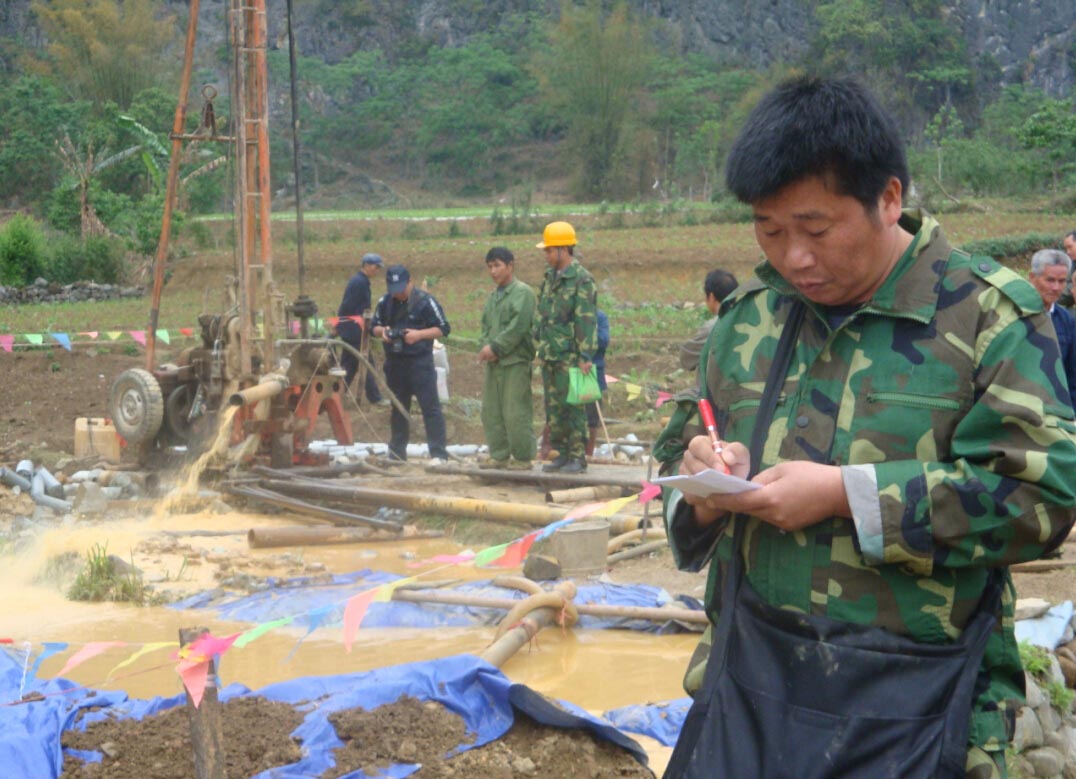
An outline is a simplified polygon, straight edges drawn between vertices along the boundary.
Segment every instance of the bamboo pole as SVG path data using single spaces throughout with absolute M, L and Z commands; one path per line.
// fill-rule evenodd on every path
M 665 538 L 636 546 L 626 550 L 607 556 L 606 563 L 609 566 L 624 560 L 642 556 L 664 548 L 668 546 L 668 542 Z
M 293 481 L 267 479 L 262 482 L 268 489 L 299 496 L 340 501 L 351 501 L 423 512 L 497 521 L 533 527 L 547 525 L 564 518 L 566 511 L 541 505 L 492 501 L 363 487 L 314 483 L 313 480 Z M 609 518 L 612 532 L 620 533 L 639 527 L 640 516 L 614 515 Z
M 545 498 L 547 503 L 568 503 L 584 501 L 606 500 L 623 497 L 625 488 L 613 485 L 598 485 L 547 491 Z
M 704 611 L 693 610 L 684 608 L 664 607 L 619 606 L 604 604 L 576 604 L 576 610 L 580 616 L 587 616 L 628 619 L 638 619 L 656 622 L 674 621 L 695 624 L 707 624 L 708 619 Z M 393 600 L 417 603 L 431 603 L 479 608 L 500 609 L 508 612 L 522 601 L 516 599 L 504 598 L 481 597 L 455 592 L 402 590 L 398 589 L 393 592 Z
M 533 483 L 552 488 L 562 488 L 611 485 L 627 490 L 629 495 L 640 490 L 640 479 L 628 477 L 619 474 L 607 475 L 596 473 L 566 474 L 553 472 L 547 473 L 536 470 L 530 471 L 523 471 L 500 469 L 477 469 L 473 467 L 454 465 L 440 465 L 427 468 L 428 473 L 465 476 L 483 479 L 493 479 L 499 482 L 511 481 L 526 483 Z

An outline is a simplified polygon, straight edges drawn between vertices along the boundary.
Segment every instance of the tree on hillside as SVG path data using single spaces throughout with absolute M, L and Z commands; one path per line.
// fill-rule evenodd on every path
M 639 172 L 624 170 L 628 138 L 637 126 L 636 116 L 654 52 L 643 21 L 635 17 L 625 2 L 619 2 L 606 12 L 600 0 L 587 0 L 581 7 L 562 1 L 560 19 L 550 28 L 548 48 L 539 50 L 532 62 L 545 104 L 563 123 L 578 172 L 580 194 L 594 198 L 615 194 L 618 187 L 637 177 Z
M 91 100 L 96 103 L 111 102 L 125 110 L 139 92 L 158 83 L 162 72 L 162 53 L 175 35 L 173 18 L 158 18 L 160 3 L 155 0 L 34 0 L 32 7 L 49 40 L 46 57 L 38 64 L 44 71 L 54 75 L 58 83 L 65 84 L 76 98 Z
M 1063 175 L 1074 169 L 1072 161 L 1076 154 L 1076 114 L 1071 100 L 1061 100 L 1047 99 L 1035 113 L 1028 117 L 1018 132 L 1018 137 L 1025 148 L 1034 150 L 1046 156 L 1050 163 L 1054 192 L 1058 190 Z

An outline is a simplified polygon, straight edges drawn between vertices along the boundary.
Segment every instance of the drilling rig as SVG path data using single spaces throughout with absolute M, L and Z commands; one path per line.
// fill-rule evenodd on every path
M 317 314 L 317 305 L 303 293 L 303 265 L 300 239 L 298 296 L 290 305 L 274 284 L 271 221 L 266 0 L 229 0 L 227 18 L 232 57 L 230 77 L 232 114 L 229 134 L 218 134 L 211 104 L 216 90 L 207 86 L 202 93 L 208 105 L 197 133 L 185 133 L 200 2 L 191 0 L 178 102 L 171 134 L 171 151 L 160 237 L 154 261 L 145 367 L 126 370 L 112 384 L 108 406 L 116 429 L 144 462 L 168 447 L 196 445 L 214 430 L 219 413 L 229 406 L 238 406 L 231 434 L 232 443 L 258 436 L 257 457 L 268 457 L 274 468 L 320 461 L 308 448 L 318 416 L 325 413 L 338 443 L 352 444 L 350 418 L 343 412 L 344 380 L 326 339 L 308 339 L 309 323 Z M 234 165 L 235 274 L 231 286 L 233 305 L 224 313 L 204 313 L 198 318 L 200 343 L 179 353 L 174 362 L 157 364 L 157 333 L 183 145 L 192 142 L 220 142 L 231 148 Z M 301 181 L 296 167 L 296 196 L 299 203 Z M 287 11 L 291 36 L 291 2 Z M 297 213 L 301 237 L 301 204 Z M 294 40 L 290 41 L 294 68 Z

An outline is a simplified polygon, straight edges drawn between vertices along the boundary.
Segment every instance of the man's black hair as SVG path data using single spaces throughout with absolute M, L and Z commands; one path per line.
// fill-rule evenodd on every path
M 494 261 L 500 261 L 507 265 L 514 264 L 514 255 L 507 247 L 492 247 L 487 253 L 485 260 L 487 264 Z
M 788 185 L 812 176 L 822 176 L 835 187 L 838 194 L 854 197 L 871 213 L 875 211 L 879 197 L 892 176 L 900 180 L 904 192 L 908 191 L 909 175 L 903 143 L 893 119 L 863 85 L 851 79 L 805 77 L 785 81 L 765 96 L 749 115 L 729 154 L 726 167 L 726 187 L 741 201 L 752 204 L 775 194 Z
M 734 290 L 738 286 L 738 282 L 733 274 L 721 269 L 716 269 L 709 272 L 705 278 L 704 285 L 704 294 L 713 296 L 717 301 L 721 301 Z
M 1063 239 L 1064 241 L 1064 238 L 1071 238 L 1076 241 L 1076 230 L 1073 230 L 1065 235 Z

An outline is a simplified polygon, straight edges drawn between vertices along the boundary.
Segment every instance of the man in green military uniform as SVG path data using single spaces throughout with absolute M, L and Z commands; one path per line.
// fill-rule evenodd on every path
M 725 303 L 700 362 L 701 393 L 713 403 L 721 441 L 668 429 L 656 449 L 665 471 L 691 475 L 713 467 L 753 481 L 757 489 L 698 497 L 665 488 L 665 519 L 678 566 L 696 571 L 713 556 L 707 592 L 714 648 L 705 677 L 690 669 L 685 682 L 693 694 L 704 677 L 706 694 L 722 687 L 723 665 L 744 662 L 730 651 L 720 614 L 735 615 L 746 598 L 775 627 L 785 615 L 797 623 L 827 625 L 835 634 L 886 636 L 922 647 L 955 646 L 976 615 L 986 624 L 964 704 L 946 711 L 945 730 L 948 764 L 926 769 L 898 743 L 889 769 L 850 771 L 847 755 L 866 749 L 845 727 L 867 699 L 867 689 L 848 690 L 831 711 L 815 705 L 775 724 L 761 715 L 748 726 L 727 713 L 692 730 L 690 739 L 726 744 L 729 729 L 747 728 L 734 750 L 679 744 L 667 776 L 715 776 L 713 764 L 746 759 L 764 767 L 743 776 L 808 775 L 783 772 L 805 753 L 818 763 L 810 776 L 965 776 L 983 779 L 1005 776 L 1004 752 L 1024 682 L 1013 631 L 1013 590 L 1007 565 L 1039 557 L 1065 539 L 1074 519 L 1076 436 L 1056 342 L 1036 290 L 999 263 L 953 249 L 932 216 L 902 209 L 909 173 L 895 123 L 868 92 L 853 81 L 800 78 L 784 83 L 760 101 L 734 143 L 726 168 L 728 189 L 753 209 L 756 238 L 767 260 Z M 856 670 L 846 663 L 827 680 L 799 678 L 790 685 L 838 686 Z M 818 735 L 784 749 L 800 722 L 816 719 Z M 734 667 L 731 673 L 745 689 L 766 689 L 767 679 L 745 677 Z M 868 732 L 885 743 L 900 727 L 879 721 Z M 761 402 L 775 397 L 771 420 L 754 432 Z M 776 357 L 786 325 L 790 333 L 787 363 Z M 775 690 L 788 716 L 796 690 Z M 698 721 L 707 716 L 697 696 Z M 722 579 L 728 569 L 743 575 Z
M 576 238 L 574 228 L 568 222 L 552 222 L 545 227 L 542 241 L 536 247 L 543 249 L 548 266 L 540 290 L 534 335 L 541 371 L 550 444 L 558 451 L 558 457 L 543 467 L 543 471 L 559 471 L 563 473 L 578 473 L 586 470 L 585 449 L 588 433 L 584 406 L 567 404 L 569 384 L 569 367 L 577 365 L 584 373 L 589 373 L 596 345 L 597 289 L 593 278 L 574 257 Z
M 496 287 L 487 300 L 481 319 L 481 347 L 478 358 L 486 367 L 481 417 L 489 450 L 489 458 L 482 466 L 493 468 L 529 469 L 536 452 L 536 445 L 533 427 L 533 405 L 531 385 L 531 367 L 535 352 L 532 333 L 536 303 L 535 294 L 529 286 L 514 277 L 514 255 L 505 247 L 493 247 L 486 255 L 485 262 Z

